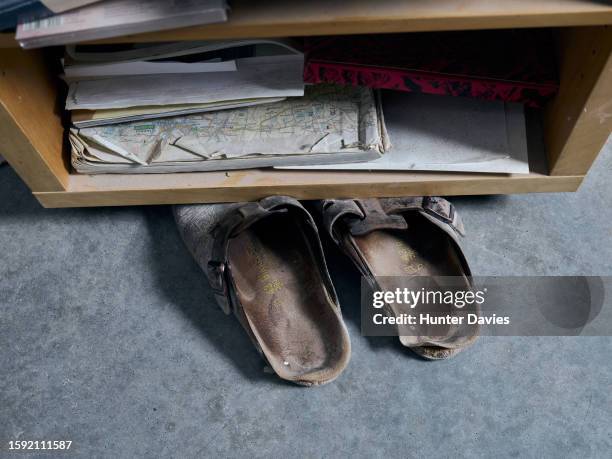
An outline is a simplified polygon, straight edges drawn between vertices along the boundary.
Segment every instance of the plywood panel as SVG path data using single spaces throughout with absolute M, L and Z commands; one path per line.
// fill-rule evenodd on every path
M 62 154 L 62 148 L 64 132 L 61 122 L 61 109 L 57 107 L 57 86 L 56 77 L 50 73 L 41 52 L 28 52 L 18 49 L 0 49 L 0 151 L 32 190 L 37 191 L 63 190 L 68 183 L 68 167 Z
M 385 196 L 502 194 L 536 192 L 575 191 L 584 177 L 552 177 L 535 173 L 522 175 L 468 174 L 445 173 L 351 172 L 312 172 L 251 170 L 247 171 L 217 172 L 190 174 L 175 174 L 151 176 L 73 176 L 68 192 L 35 193 L 37 197 L 45 207 L 109 206 L 126 205 L 220 202 L 256 200 L 274 194 L 290 195 L 300 199 L 312 199 L 336 197 L 378 197 Z
M 558 96 L 549 104 L 545 117 L 545 133 L 550 170 L 551 175 L 567 175 L 586 174 L 608 137 L 612 129 L 612 26 L 572 28 L 560 31 L 560 68 L 561 86 Z

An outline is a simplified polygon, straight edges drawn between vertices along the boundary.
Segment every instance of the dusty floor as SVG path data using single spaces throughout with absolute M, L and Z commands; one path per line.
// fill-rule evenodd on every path
M 421 456 L 540 457 L 608 457 L 612 448 L 612 338 L 485 338 L 452 361 L 426 362 L 415 358 L 389 338 L 369 339 L 359 336 L 357 274 L 337 253 L 329 256 L 352 338 L 353 356 L 348 369 L 335 383 L 312 390 L 284 384 L 262 371 L 263 364 L 238 323 L 215 308 L 203 276 L 181 243 L 168 207 L 144 207 L 58 210 L 43 210 L 9 167 L 0 167 L 0 456 L 7 457 L 7 440 L 72 439 L 72 453 L 80 457 L 318 457 L 323 456 L 404 457 Z M 468 230 L 465 246 L 475 275 L 566 274 L 612 275 L 612 142 L 608 144 L 578 194 L 454 198 Z

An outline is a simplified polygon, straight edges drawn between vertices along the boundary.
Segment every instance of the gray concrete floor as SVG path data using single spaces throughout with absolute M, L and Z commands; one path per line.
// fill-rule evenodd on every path
M 262 372 L 263 364 L 237 322 L 214 307 L 206 282 L 179 239 L 168 207 L 43 210 L 9 167 L 0 168 L 0 423 L 1 457 L 17 457 L 6 452 L 7 440 L 72 439 L 71 457 L 320 457 L 324 456 L 393 457 L 610 457 L 612 446 L 612 338 L 485 338 L 451 361 L 427 362 L 414 358 L 390 338 L 367 339 L 359 335 L 357 274 L 338 253 L 331 252 L 331 263 L 352 338 L 353 358 L 347 370 L 336 382 L 320 388 L 306 389 L 285 384 Z M 454 198 L 467 226 L 466 250 L 476 275 L 592 274 L 612 275 L 612 146 L 610 142 L 578 194 L 567 194 Z

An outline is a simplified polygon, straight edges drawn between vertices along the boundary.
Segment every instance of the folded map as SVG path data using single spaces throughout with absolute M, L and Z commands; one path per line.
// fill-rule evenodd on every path
M 202 113 L 194 115 L 71 130 L 72 163 L 77 172 L 90 174 L 103 173 L 154 173 L 208 171 L 289 165 L 330 164 L 346 162 L 366 161 L 378 158 L 389 146 L 377 96 L 368 88 L 320 85 L 307 88 L 305 97 L 289 98 L 279 102 L 234 109 Z

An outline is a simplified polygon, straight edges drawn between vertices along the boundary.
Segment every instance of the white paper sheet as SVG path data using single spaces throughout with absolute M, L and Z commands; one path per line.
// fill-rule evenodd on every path
M 304 92 L 302 72 L 303 64 L 303 57 L 299 55 L 259 57 L 237 60 L 238 72 L 220 72 L 201 74 L 183 74 L 136 76 L 117 79 L 106 79 L 75 82 L 70 84 L 66 105 L 67 110 L 82 109 L 90 110 L 144 106 L 205 103 L 264 97 L 289 97 L 302 96 Z
M 522 105 L 491 101 L 485 101 L 467 98 L 416 94 L 388 91 L 383 94 L 383 111 L 391 147 L 380 159 L 366 163 L 298 167 L 306 169 L 369 170 L 408 170 L 501 173 L 529 173 L 525 119 Z
M 291 39 L 250 39 L 244 40 L 185 42 L 157 44 L 139 44 L 130 49 L 119 47 L 114 51 L 106 46 L 66 46 L 66 57 L 63 61 L 64 65 L 64 79 L 69 82 L 84 79 L 97 79 L 117 76 L 214 72 L 227 71 L 237 71 L 236 60 L 209 59 L 198 62 L 192 61 L 183 62 L 183 57 L 200 55 L 215 56 L 214 52 L 240 48 L 247 46 L 254 48 L 252 57 L 276 55 L 303 55 L 299 48 L 299 43 Z
M 236 61 L 230 60 L 231 61 L 186 63 L 176 62 L 144 62 L 112 63 L 81 66 L 77 65 L 65 67 L 65 81 L 70 82 L 82 79 L 96 79 L 121 76 L 193 73 L 224 72 L 237 71 Z

